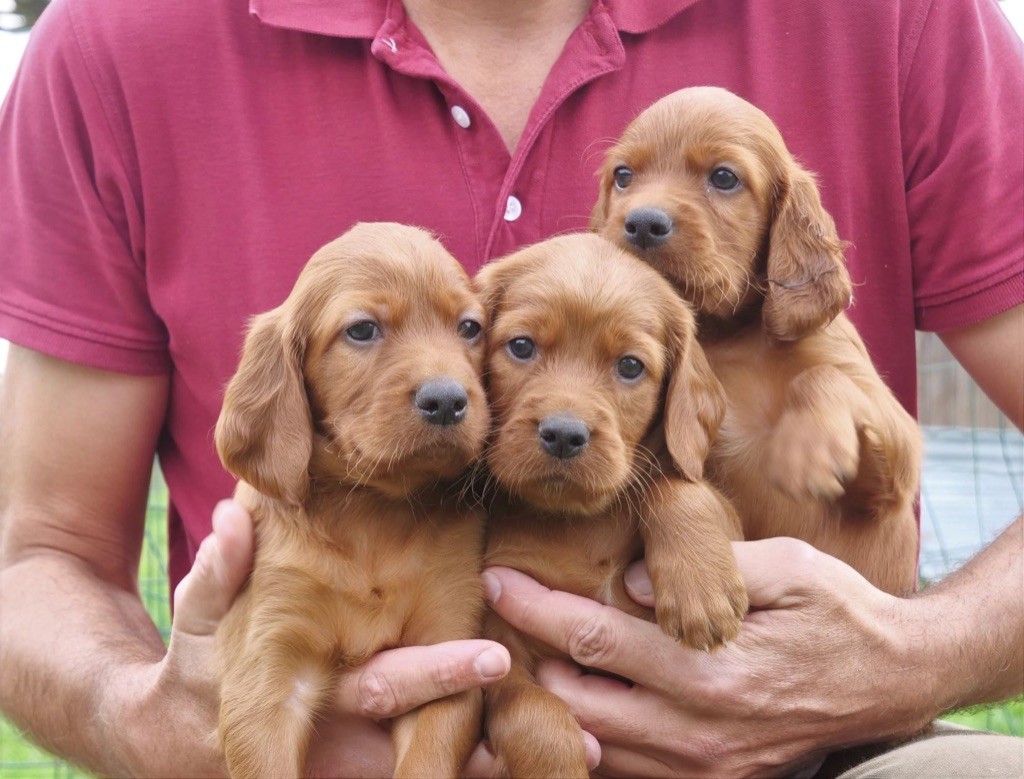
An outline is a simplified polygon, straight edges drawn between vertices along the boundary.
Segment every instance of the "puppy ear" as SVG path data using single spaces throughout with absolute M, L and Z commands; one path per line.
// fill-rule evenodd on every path
M 500 309 L 504 302 L 506 291 L 516 278 L 521 275 L 530 264 L 537 262 L 538 254 L 534 246 L 530 246 L 502 258 L 489 262 L 477 272 L 473 280 L 473 286 L 492 323 L 494 322 L 496 312 Z
M 763 306 L 763 323 L 768 334 L 781 341 L 794 341 L 830 323 L 850 303 L 852 288 L 843 253 L 844 244 L 839 240 L 833 220 L 823 208 L 814 177 L 793 162 L 789 162 L 787 180 L 779 196 L 770 232 L 767 260 L 767 289 Z
M 687 305 L 679 300 L 676 327 L 672 347 L 672 369 L 665 400 L 664 425 L 667 448 L 679 473 L 688 481 L 700 481 L 703 477 L 703 467 L 724 416 L 726 403 L 724 389 L 712 371 L 703 350 L 696 339 L 696 327 L 694 314 Z
M 489 318 L 493 321 L 494 313 L 501 304 L 507 282 L 507 274 L 500 261 L 492 261 L 481 268 L 475 275 L 473 281 L 473 286 Z
M 255 317 L 248 331 L 239 368 L 227 387 L 223 407 L 215 430 L 215 441 L 220 458 L 226 469 L 264 494 L 293 505 L 300 505 L 305 499 L 308 486 L 308 466 L 312 452 L 313 428 L 302 372 L 302 363 L 305 346 L 292 327 L 287 326 L 285 313 L 279 308 Z
M 608 219 L 608 206 L 612 181 L 613 170 L 610 159 L 606 159 L 599 173 L 600 179 L 597 201 L 592 210 L 588 227 L 591 232 L 600 233 Z

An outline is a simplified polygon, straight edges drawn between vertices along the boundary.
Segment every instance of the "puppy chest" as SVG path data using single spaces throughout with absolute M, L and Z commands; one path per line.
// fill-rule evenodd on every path
M 422 544 L 404 545 L 393 539 L 390 545 L 379 546 L 339 562 L 331 591 L 336 602 L 334 617 L 340 648 L 353 656 L 368 655 L 382 648 L 407 643 L 409 628 L 442 618 L 446 612 L 468 597 L 478 597 L 479 552 L 455 543 L 449 549 L 439 544 Z
M 485 564 L 509 566 L 524 571 L 549 588 L 570 592 L 611 604 L 617 603 L 622 589 L 622 576 L 625 566 L 642 555 L 642 544 L 635 523 L 627 518 L 604 516 L 556 518 L 542 525 L 502 521 L 490 531 Z

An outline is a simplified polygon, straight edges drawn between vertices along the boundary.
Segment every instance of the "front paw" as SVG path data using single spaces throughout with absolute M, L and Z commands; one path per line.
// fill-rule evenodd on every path
M 684 581 L 670 583 L 660 576 L 654 581 L 655 613 L 657 622 L 665 633 L 681 643 L 695 649 L 711 651 L 723 646 L 737 636 L 749 605 L 746 589 L 735 565 L 727 565 L 716 571 L 703 570 L 700 579 L 687 575 Z
M 781 416 L 770 436 L 767 451 L 766 474 L 773 485 L 795 500 L 811 498 L 821 501 L 832 501 L 843 495 L 847 485 L 856 477 L 859 464 L 859 440 L 852 416 L 832 415 L 824 419 L 808 410 L 788 410 Z

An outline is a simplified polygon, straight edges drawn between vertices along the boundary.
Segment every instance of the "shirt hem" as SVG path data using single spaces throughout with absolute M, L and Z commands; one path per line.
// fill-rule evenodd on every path
M 916 325 L 919 330 L 933 332 L 940 332 L 972 325 L 999 314 L 1024 303 L 1024 270 L 1019 270 L 1008 277 L 997 281 L 984 289 L 976 289 L 958 298 L 931 305 L 916 306 Z
M 137 375 L 155 375 L 167 373 L 172 365 L 165 350 L 139 348 L 124 344 L 116 345 L 92 339 L 50 323 L 41 323 L 12 312 L 0 303 L 0 336 L 19 346 L 70 362 L 98 369 Z

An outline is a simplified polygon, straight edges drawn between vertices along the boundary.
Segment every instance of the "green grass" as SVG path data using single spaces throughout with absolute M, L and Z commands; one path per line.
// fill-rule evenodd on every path
M 155 469 L 151 485 L 143 554 L 140 566 L 139 586 L 143 600 L 166 642 L 170 627 L 166 524 L 167 490 L 159 471 Z M 69 779 L 89 776 L 35 747 L 22 737 L 16 728 L 0 717 L 0 779 Z M 966 710 L 949 715 L 946 719 L 970 727 L 1024 737 L 1024 698 L 1019 698 L 1000 705 Z

